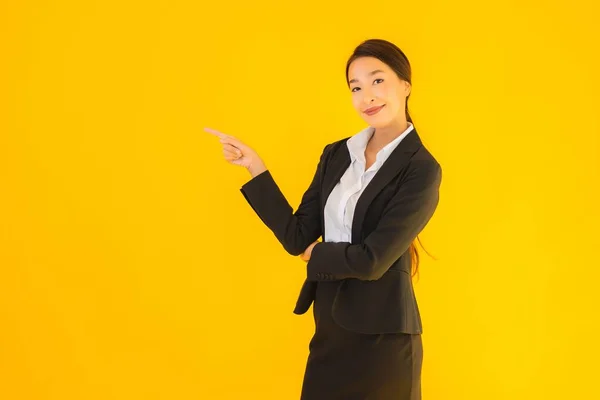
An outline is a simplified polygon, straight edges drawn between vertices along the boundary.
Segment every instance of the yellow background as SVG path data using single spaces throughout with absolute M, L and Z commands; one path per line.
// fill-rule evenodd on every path
M 600 395 L 597 382 L 599 288 L 599 106 L 598 7 L 591 1 L 416 2 L 272 2 L 114 1 L 3 1 L 0 10 L 0 399 L 35 399 L 298 399 L 313 324 L 311 311 L 300 318 L 291 313 L 305 273 L 305 263 L 287 254 L 238 192 L 249 174 L 223 161 L 219 140 L 201 130 L 206 125 L 241 138 L 259 152 L 294 208 L 307 186 L 324 145 L 360 131 L 365 126 L 353 109 L 344 78 L 345 59 L 362 40 L 373 37 L 389 39 L 406 51 L 415 72 L 409 106 L 420 135 L 444 168 L 440 208 L 420 237 L 437 262 L 423 252 L 420 278 L 415 284 L 424 323 L 423 391 L 425 400 L 597 399 Z

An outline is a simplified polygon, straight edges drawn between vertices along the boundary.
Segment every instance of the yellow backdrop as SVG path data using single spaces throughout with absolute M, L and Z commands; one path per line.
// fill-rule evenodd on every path
M 597 6 L 591 1 L 521 1 L 484 5 L 479 1 L 396 2 L 273 2 L 113 1 L 4 1 L 0 6 L 0 303 L 0 398 L 8 400 L 133 399 L 298 399 L 313 324 L 311 311 L 300 318 L 291 313 L 305 273 L 305 263 L 287 254 L 238 192 L 250 174 L 223 161 L 219 140 L 201 130 L 206 125 L 239 137 L 260 153 L 294 208 L 306 189 L 324 145 L 359 131 L 364 125 L 352 107 L 344 79 L 345 60 L 360 41 L 374 37 L 392 40 L 406 52 L 415 71 L 409 108 L 422 138 L 444 168 L 440 207 L 421 237 L 436 261 L 422 252 L 421 275 L 415 283 L 424 323 L 423 399 L 429 400 L 597 399 L 598 322 L 600 145 Z

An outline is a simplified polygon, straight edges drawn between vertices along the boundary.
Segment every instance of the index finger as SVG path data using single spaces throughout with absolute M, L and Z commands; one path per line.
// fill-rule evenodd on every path
M 229 137 L 229 136 L 217 130 L 211 128 L 205 127 L 204 129 L 205 131 L 221 138 L 225 138 Z

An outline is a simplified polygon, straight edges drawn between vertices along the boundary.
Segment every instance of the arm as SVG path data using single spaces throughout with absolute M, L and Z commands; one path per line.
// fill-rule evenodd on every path
M 322 153 L 312 181 L 303 196 L 298 208 L 294 213 L 292 208 L 274 180 L 269 170 L 262 171 L 241 187 L 241 192 L 256 213 L 264 223 L 273 233 L 289 254 L 294 255 L 299 255 L 322 234 L 320 210 L 320 178 L 325 154 L 329 145 L 327 144 Z
M 424 165 L 420 165 L 410 173 L 406 181 L 402 183 L 398 191 L 387 205 L 377 226 L 365 239 L 363 244 L 351 244 L 347 242 L 321 242 L 316 244 L 312 250 L 311 257 L 307 265 L 307 279 L 311 281 L 322 280 L 339 280 L 347 278 L 354 278 L 362 280 L 377 280 L 407 251 L 411 243 L 426 225 L 432 216 L 439 201 L 439 188 L 441 181 L 441 168 L 438 163 Z

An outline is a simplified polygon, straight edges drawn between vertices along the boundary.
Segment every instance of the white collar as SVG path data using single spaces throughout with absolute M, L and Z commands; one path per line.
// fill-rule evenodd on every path
M 350 155 L 352 161 L 358 160 L 364 162 L 365 162 L 364 152 L 369 141 L 375 131 L 375 128 L 369 126 L 348 139 L 347 141 L 347 145 Z M 408 126 L 406 130 L 380 150 L 377 155 L 378 159 L 382 153 L 386 159 L 389 155 L 397 146 L 414 128 L 413 124 L 408 120 Z

